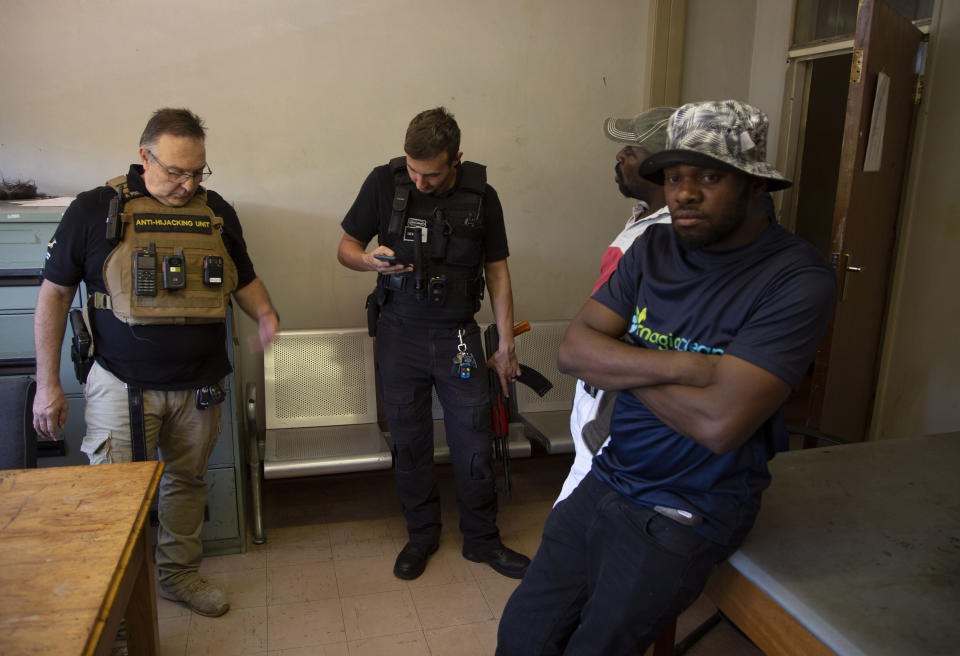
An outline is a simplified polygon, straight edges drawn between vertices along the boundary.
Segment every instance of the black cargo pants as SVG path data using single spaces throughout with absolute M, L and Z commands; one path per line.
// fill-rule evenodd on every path
M 500 541 L 496 521 L 497 505 L 494 476 L 491 468 L 492 439 L 487 371 L 478 325 L 472 321 L 462 326 L 424 327 L 385 313 L 379 320 L 375 356 L 378 379 L 396 454 L 395 470 L 398 495 L 411 541 L 429 545 L 438 543 L 441 529 L 440 498 L 434 470 L 432 391 L 434 386 L 443 409 L 445 430 L 454 470 L 456 494 L 465 546 L 484 545 Z M 460 327 L 464 329 L 464 341 L 477 362 L 469 379 L 463 379 L 450 374 L 459 341 L 457 335 Z

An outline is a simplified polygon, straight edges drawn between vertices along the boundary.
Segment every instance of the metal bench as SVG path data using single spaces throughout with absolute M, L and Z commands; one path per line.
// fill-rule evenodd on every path
M 548 453 L 574 453 L 574 448 L 569 426 L 570 415 L 575 391 L 576 379 L 557 370 L 557 357 L 560 344 L 570 321 L 531 321 L 530 333 L 516 340 L 516 352 L 519 361 L 536 369 L 553 383 L 553 388 L 541 398 L 532 390 L 524 386 L 517 386 L 516 395 L 518 416 L 524 424 L 527 437 L 540 443 Z
M 388 434 L 381 431 L 377 421 L 377 392 L 375 383 L 373 342 L 365 329 L 344 329 L 281 331 L 264 355 L 264 413 L 266 430 L 261 434 L 257 431 L 256 384 L 250 383 L 245 387 L 250 450 L 249 460 L 253 514 L 253 540 L 257 545 L 265 542 L 262 493 L 262 480 L 360 471 L 390 469 L 392 465 L 392 452 Z M 435 463 L 450 463 L 450 452 L 446 442 L 442 409 L 434 391 L 433 404 Z M 508 442 L 511 458 L 530 457 L 532 449 L 520 422 L 512 422 Z
M 365 329 L 317 330 L 281 331 L 264 355 L 265 431 L 261 440 L 256 428 L 256 387 L 251 383 L 246 386 L 248 422 L 251 434 L 250 464 L 254 543 L 264 543 L 261 479 L 287 478 L 392 468 L 392 453 L 377 422 L 376 389 L 374 379 L 373 341 Z

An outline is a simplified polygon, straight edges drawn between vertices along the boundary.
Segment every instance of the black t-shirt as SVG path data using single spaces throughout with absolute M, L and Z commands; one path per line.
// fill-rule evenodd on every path
M 90 315 L 95 341 L 95 359 L 125 383 L 142 388 L 168 390 L 189 389 L 217 382 L 232 370 L 225 347 L 226 333 L 224 323 L 177 325 L 129 325 L 120 321 L 108 310 L 91 310 Z M 106 291 L 102 273 L 106 257 L 114 249 L 104 233 L 110 200 L 117 195 L 112 188 L 104 186 L 79 194 L 67 209 L 49 245 L 43 274 L 44 278 L 59 285 L 70 286 L 85 282 L 89 293 Z M 240 224 L 235 211 L 218 193 L 207 190 L 207 204 L 224 222 L 224 243 L 238 271 L 238 287 L 244 287 L 256 278 L 253 265 L 247 254 Z M 126 176 L 130 190 L 147 193 L 142 177 L 143 167 L 132 165 Z
M 377 234 L 379 243 L 383 243 L 387 233 L 395 190 L 394 175 L 388 164 L 374 168 L 364 182 L 356 199 L 341 224 L 344 231 L 352 237 L 367 244 Z M 488 184 L 483 198 L 484 244 L 484 262 L 491 262 L 506 259 L 509 255 L 502 208 L 497 192 Z M 430 196 L 415 189 L 411 191 L 410 204 L 414 204 L 418 197 Z M 460 169 L 458 165 L 457 182 L 448 194 L 454 193 L 461 180 Z

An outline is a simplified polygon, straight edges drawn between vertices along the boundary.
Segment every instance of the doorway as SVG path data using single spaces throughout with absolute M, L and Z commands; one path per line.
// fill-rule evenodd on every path
M 803 388 L 789 410 L 795 414 L 809 398 L 804 415 L 790 414 L 787 419 L 847 440 L 859 441 L 868 438 L 894 256 L 902 188 L 907 168 L 912 121 L 918 97 L 918 75 L 922 69 L 922 34 L 911 22 L 884 0 L 860 0 L 856 32 L 849 52 L 818 49 L 788 63 L 788 92 L 784 107 L 793 163 L 788 174 L 797 183 L 784 206 L 784 223 L 828 254 L 837 274 L 838 302 L 808 381 L 809 395 Z
M 799 138 L 800 148 L 794 176 L 795 184 L 791 201 L 794 205 L 791 216 L 794 232 L 814 245 L 826 258 L 830 258 L 833 223 L 852 55 L 848 53 L 838 53 L 807 62 L 806 82 L 804 86 L 803 131 Z M 792 392 L 783 410 L 785 421 L 789 425 L 810 427 L 809 416 L 813 368 L 812 364 L 800 387 Z
M 842 143 L 852 55 L 840 54 L 812 61 L 810 65 L 810 80 L 806 106 L 806 129 L 803 136 L 801 160 L 798 167 L 795 221 L 795 232 L 814 245 L 829 259 Z

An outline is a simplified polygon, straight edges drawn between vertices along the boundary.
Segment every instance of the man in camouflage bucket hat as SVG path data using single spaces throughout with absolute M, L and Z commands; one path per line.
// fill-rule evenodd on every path
M 687 164 L 738 171 L 767 181 L 766 191 L 777 191 L 789 187 L 792 183 L 765 161 L 768 120 L 765 114 L 757 108 L 735 100 L 713 102 L 691 103 L 683 106 L 672 115 L 668 125 L 666 149 L 645 161 L 640 172 L 645 178 L 663 185 L 663 169 L 674 164 Z
M 770 484 L 767 461 L 788 444 L 780 407 L 804 376 L 826 327 L 836 292 L 833 270 L 818 250 L 773 222 L 763 203 L 767 189 L 782 188 L 790 183 L 765 161 L 766 120 L 761 111 L 734 100 L 685 105 L 670 118 L 666 150 L 649 157 L 639 169 L 649 179 L 662 179 L 672 223 L 650 226 L 623 255 L 615 272 L 574 317 L 559 350 L 559 369 L 617 396 L 610 427 L 610 443 L 594 458 L 591 472 L 547 517 L 538 553 L 502 613 L 497 654 L 642 654 L 669 622 L 696 600 L 713 569 L 738 548 L 754 523 L 763 490 Z

